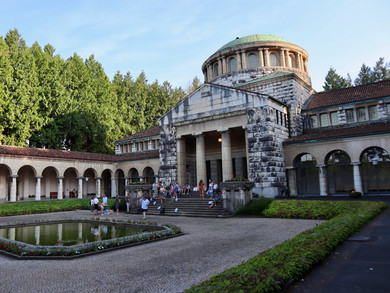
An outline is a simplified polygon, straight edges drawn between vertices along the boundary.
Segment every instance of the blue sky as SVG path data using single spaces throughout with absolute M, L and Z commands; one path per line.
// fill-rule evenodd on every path
M 314 89 L 321 92 L 325 76 L 331 66 L 340 74 L 344 76 L 348 73 L 355 79 L 363 62 L 371 68 L 380 57 L 384 57 L 386 62 L 390 62 L 390 1 L 386 0 L 361 1 L 337 0 L 322 1 L 304 0 L 245 0 L 235 1 L 155 0 L 129 1 L 111 0 L 45 1 L 41 0 L 9 1 L 3 0 L 1 4 L 0 35 L 4 37 L 9 30 L 16 28 L 30 47 L 36 40 L 42 47 L 49 43 L 56 49 L 56 53 L 65 59 L 76 53 L 85 59 L 94 54 L 97 61 L 101 63 L 110 80 L 118 70 L 124 74 L 129 71 L 134 79 L 144 70 L 149 81 L 167 81 L 176 87 L 181 86 L 185 88 L 196 75 L 203 81 L 201 66 L 206 59 L 222 46 L 235 38 L 253 34 L 271 34 L 285 39 L 305 49 L 309 54 L 309 71 Z

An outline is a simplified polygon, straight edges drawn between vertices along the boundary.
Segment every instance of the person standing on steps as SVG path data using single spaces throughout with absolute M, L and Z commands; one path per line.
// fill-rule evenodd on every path
M 198 186 L 198 189 L 200 193 L 200 198 L 203 199 L 204 199 L 204 185 L 205 185 L 202 179 L 201 179 Z
M 146 220 L 146 213 L 148 209 L 148 206 L 150 202 L 144 195 L 141 201 L 141 209 L 143 213 L 143 220 Z

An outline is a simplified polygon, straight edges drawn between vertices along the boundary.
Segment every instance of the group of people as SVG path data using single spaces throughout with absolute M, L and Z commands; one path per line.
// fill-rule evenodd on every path
M 96 215 L 97 215 L 100 208 L 100 213 L 101 215 L 108 214 L 108 200 L 105 194 L 104 194 L 100 202 L 96 195 L 93 199 L 92 197 L 90 204 L 91 204 L 91 212 Z M 119 214 L 119 210 L 120 200 L 118 195 L 116 196 L 115 207 L 116 213 Z
M 188 183 L 184 185 L 180 185 L 177 183 L 173 182 L 168 185 L 167 185 L 163 182 L 160 181 L 159 183 L 154 183 L 153 186 L 153 194 L 157 187 L 157 192 L 161 202 L 162 203 L 169 197 L 175 200 L 178 200 L 178 196 L 181 195 L 189 195 L 191 191 L 191 187 Z
M 209 179 L 209 184 L 207 190 L 205 190 L 205 183 L 204 183 L 202 179 L 201 179 L 198 185 L 198 190 L 200 193 L 200 198 L 203 199 L 204 199 L 204 195 L 205 191 L 209 195 L 210 199 L 212 202 L 209 208 L 211 208 L 215 206 L 222 201 L 221 194 L 220 189 L 219 191 L 218 184 L 216 183 L 214 183 L 212 179 Z

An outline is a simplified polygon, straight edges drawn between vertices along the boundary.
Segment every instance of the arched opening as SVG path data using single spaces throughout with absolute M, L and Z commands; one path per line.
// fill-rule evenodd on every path
M 77 197 L 78 195 L 78 173 L 76 169 L 74 168 L 68 168 L 64 173 L 64 180 L 63 184 L 64 184 L 65 197 L 69 198 L 70 197 Z
M 217 62 L 215 65 L 214 63 L 213 70 L 213 75 L 214 77 L 218 77 L 219 73 L 219 66 Z
M 390 157 L 388 152 L 382 148 L 378 147 L 370 147 L 363 151 L 360 158 L 361 163 L 361 173 L 363 184 L 363 189 L 365 194 L 381 194 L 390 192 Z
M 278 66 L 278 62 L 277 57 L 274 53 L 272 53 L 269 55 L 270 65 L 271 66 Z
M 248 59 L 248 68 L 250 69 L 257 68 L 258 66 L 258 58 L 256 54 L 249 54 Z
M 10 179 L 11 172 L 8 166 L 3 164 L 0 164 L 0 201 L 5 201 L 10 199 L 10 193 L 11 177 Z
M 295 158 L 294 162 L 294 166 L 296 169 L 297 191 L 298 195 L 312 195 L 316 194 L 317 196 L 320 192 L 319 187 L 319 179 L 318 168 L 316 167 L 317 163 L 316 159 L 310 154 L 301 154 Z
M 353 175 L 353 167 L 351 164 L 351 160 L 348 154 L 341 150 L 335 150 L 328 154 L 326 157 L 325 163 L 327 167 L 327 173 L 328 191 L 330 195 L 335 194 L 341 194 L 348 193 L 354 188 Z
M 150 167 L 146 167 L 143 171 L 144 182 L 151 184 L 153 184 L 155 182 L 155 178 L 153 169 Z
M 288 59 L 289 64 L 288 65 L 289 67 L 293 68 L 297 67 L 295 65 L 295 56 L 293 54 L 289 54 Z
M 108 197 L 116 196 L 111 194 L 111 171 L 106 169 L 102 172 L 102 176 L 103 184 L 102 183 L 103 190 L 103 194 L 104 194 Z
M 94 169 L 88 168 L 84 173 L 83 178 L 84 176 L 83 189 L 83 194 L 87 195 L 88 196 L 94 196 L 98 193 L 97 192 L 96 173 Z
M 49 198 L 54 196 L 57 197 L 58 187 L 58 178 L 57 180 L 58 175 L 58 171 L 53 167 L 48 167 L 43 170 L 42 175 L 43 176 L 41 182 L 41 194 L 46 196 L 44 197 Z
M 125 177 L 124 173 L 120 168 L 118 171 L 117 169 L 115 176 L 117 179 L 117 195 L 121 196 L 125 196 Z
M 130 182 L 138 182 L 140 181 L 140 177 L 137 169 L 133 168 L 131 170 L 130 168 L 129 174 L 129 178 Z
M 237 63 L 236 58 L 233 57 L 229 59 L 229 72 L 233 72 L 237 70 Z
M 24 166 L 19 169 L 18 173 L 17 186 L 17 200 L 22 200 L 35 197 L 37 179 L 36 178 L 36 172 L 33 168 L 32 166 Z M 37 195 L 40 197 L 42 194 Z

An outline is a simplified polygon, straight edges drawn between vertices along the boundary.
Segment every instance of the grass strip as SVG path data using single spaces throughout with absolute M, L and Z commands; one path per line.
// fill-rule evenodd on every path
M 320 201 L 291 200 L 287 201 L 273 201 L 263 213 L 269 217 L 299 218 L 310 219 L 331 219 L 324 223 L 299 234 L 293 238 L 257 255 L 241 265 L 234 267 L 214 276 L 208 280 L 193 286 L 184 292 L 273 292 L 280 289 L 292 279 L 299 279 L 303 277 L 335 249 L 340 244 L 346 240 L 385 208 L 386 204 L 382 202 L 362 202 Z

